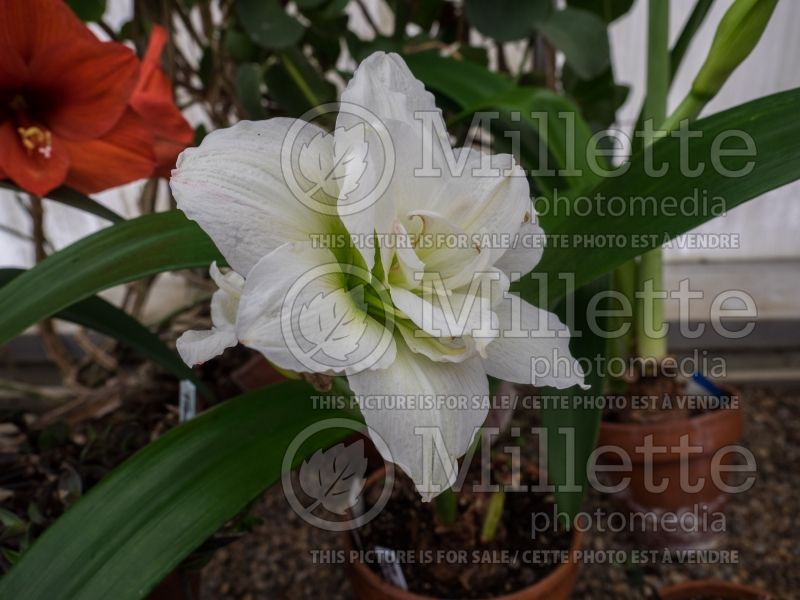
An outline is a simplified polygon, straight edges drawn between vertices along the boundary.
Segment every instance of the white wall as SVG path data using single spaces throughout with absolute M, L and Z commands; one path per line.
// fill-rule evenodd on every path
M 797 232 L 800 222 L 800 182 L 796 182 L 765 195 L 733 210 L 726 216 L 702 226 L 698 231 L 724 233 L 737 231 L 740 235 L 740 248 L 733 250 L 667 250 L 667 258 L 673 260 L 729 260 L 785 258 L 800 258 L 800 236 Z M 800 86 L 800 3 L 796 0 L 780 0 L 760 44 L 734 74 L 703 114 L 711 114 L 762 96 Z M 632 11 L 612 26 L 612 50 L 617 79 L 633 86 L 629 99 L 619 113 L 620 124 L 627 127 L 636 119 L 643 99 L 645 70 L 646 1 L 637 0 Z M 717 24 L 733 0 L 716 0 L 703 26 L 694 39 L 676 79 L 670 98 L 670 108 L 674 108 L 686 94 L 709 49 Z M 694 6 L 694 0 L 672 0 L 671 34 L 674 42 Z

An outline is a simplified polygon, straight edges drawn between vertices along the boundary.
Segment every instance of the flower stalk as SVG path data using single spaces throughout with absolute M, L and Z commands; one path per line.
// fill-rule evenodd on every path
M 496 536 L 498 527 L 502 519 L 505 500 L 505 492 L 502 489 L 492 494 L 485 516 L 482 528 L 480 539 L 481 543 L 487 543 L 492 541 Z
M 669 35 L 669 3 L 658 0 L 650 0 L 648 18 L 648 47 L 647 92 L 644 115 L 646 121 L 653 123 L 665 122 L 667 110 L 667 98 L 671 75 L 670 70 Z M 663 300 L 656 297 L 649 298 L 641 293 L 636 299 L 635 322 L 636 348 L 638 356 L 659 359 L 667 354 L 666 337 L 657 333 L 664 330 L 664 317 Z M 646 282 L 650 281 L 655 292 L 663 289 L 663 257 L 661 248 L 656 248 L 642 256 L 638 266 L 636 289 L 641 292 Z M 645 303 L 652 303 L 652 311 L 645 310 Z M 649 316 L 652 323 L 646 323 Z M 648 326 L 652 326 L 652 331 L 648 331 Z M 648 145 L 652 140 L 645 140 Z

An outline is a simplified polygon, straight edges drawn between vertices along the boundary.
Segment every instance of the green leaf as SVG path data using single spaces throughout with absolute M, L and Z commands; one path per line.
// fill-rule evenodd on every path
M 582 209 L 569 215 L 563 204 L 558 204 L 560 214 L 542 214 L 541 223 L 551 240 L 536 271 L 548 275 L 550 307 L 566 294 L 566 285 L 558 273 L 574 273 L 576 289 L 628 260 L 708 221 L 722 210 L 728 211 L 749 200 L 800 178 L 800 121 L 795 117 L 800 101 L 800 87 L 750 102 L 695 122 L 691 131 L 702 132 L 702 137 L 690 139 L 689 152 L 692 167 L 704 161 L 706 168 L 700 177 L 681 176 L 680 139 L 671 137 L 660 140 L 653 145 L 653 166 L 667 165 L 667 176 L 654 177 L 647 173 L 644 153 L 635 155 L 626 174 L 606 179 L 582 200 Z M 753 170 L 745 177 L 727 177 L 712 166 L 712 147 L 716 137 L 733 129 L 751 136 L 757 150 L 757 157 L 733 156 L 724 158 L 724 166 L 731 171 L 741 170 L 752 160 Z M 701 203 L 698 210 L 684 211 L 671 209 L 665 199 L 693 198 L 695 194 L 709 199 L 706 210 Z M 616 235 L 627 241 L 599 247 L 587 248 L 579 243 L 587 239 L 607 239 L 607 235 Z M 525 298 L 535 294 L 536 285 L 528 277 L 517 283 Z M 642 198 L 652 198 L 653 210 L 642 211 L 634 206 Z M 604 210 L 603 203 L 610 198 L 620 199 L 614 211 Z M 577 194 L 567 198 L 575 202 Z
M 33 600 L 68 598 L 72 600 L 136 600 L 142 598 L 200 544 L 262 492 L 280 479 L 284 454 L 295 436 L 309 425 L 324 418 L 351 416 L 340 411 L 324 411 L 314 406 L 311 395 L 315 393 L 306 383 L 290 382 L 257 391 L 226 402 L 167 433 L 122 464 L 83 497 L 43 534 L 0 581 L 0 597 Z M 316 435 L 300 448 L 294 465 L 320 448 L 335 444 L 348 433 L 343 429 L 328 429 Z
M 287 48 L 297 43 L 303 35 L 304 28 L 302 24 L 287 14 L 277 0 L 236 0 L 236 6 L 239 22 L 254 42 L 267 50 Z
M 225 49 L 237 63 L 243 63 L 252 61 L 256 53 L 254 44 L 250 37 L 241 31 L 234 29 L 229 29 L 224 32 L 223 45 Z
M 98 292 L 116 285 L 166 271 L 186 268 L 205 267 L 215 260 L 222 261 L 222 257 L 206 234 L 179 211 L 172 211 L 147 215 L 120 223 L 89 236 L 50 256 L 0 289 L 0 344 L 4 343 L 38 321 L 51 316 L 73 304 Z
M 615 83 L 613 70 L 611 65 L 599 76 L 589 80 L 580 78 L 569 65 L 565 65 L 562 74 L 562 83 L 567 94 L 576 104 L 579 108 L 581 113 L 594 132 L 608 129 L 615 123 L 617 110 L 626 102 L 631 87 Z
M 106 6 L 106 0 L 68 0 L 69 6 L 82 21 L 89 22 L 97 22 L 101 20 L 105 12 Z
M 547 175 L 547 170 L 568 168 L 588 172 L 585 149 L 589 144 L 592 133 L 575 106 L 569 99 L 544 89 L 525 87 L 515 87 L 511 80 L 474 63 L 441 57 L 433 52 L 408 55 L 406 61 L 412 71 L 426 86 L 457 104 L 463 111 L 456 120 L 471 118 L 474 113 L 481 111 L 498 111 L 501 117 L 492 124 L 497 148 L 504 151 L 512 150 L 512 138 L 508 136 L 511 132 L 519 132 L 521 162 L 528 172 L 541 171 L 542 175 L 534 173 L 533 177 L 542 193 L 550 193 L 554 188 L 587 187 L 594 183 L 589 177 L 568 176 L 564 178 Z M 572 142 L 579 152 L 569 151 Z M 548 153 L 548 157 L 543 157 L 543 145 Z M 575 165 L 569 163 L 569 158 L 574 158 Z M 573 125 L 569 124 L 568 117 L 572 117 Z
M 473 62 L 444 57 L 435 52 L 409 54 L 403 57 L 414 76 L 422 81 L 426 87 L 447 97 L 464 109 L 480 104 L 489 98 L 512 89 L 514 85 L 510 79 Z
M 556 487 L 555 495 L 559 513 L 563 512 L 574 518 L 579 511 L 587 484 L 587 464 L 590 455 L 595 448 L 600 421 L 602 417 L 601 401 L 604 396 L 605 379 L 599 369 L 595 368 L 587 375 L 585 383 L 591 386 L 589 390 L 584 390 L 577 386 L 564 390 L 545 388 L 541 392 L 542 407 L 540 412 L 547 434 L 548 483 Z M 607 298 L 590 313 L 592 299 L 609 289 L 610 277 L 604 276 L 575 292 L 572 301 L 575 319 L 569 350 L 576 359 L 584 359 L 595 366 L 597 358 L 605 355 L 606 340 L 594 334 L 589 327 L 589 318 L 602 330 L 607 330 L 602 311 L 612 308 Z M 562 302 L 555 310 L 564 321 L 566 317 L 566 302 Z M 568 397 L 569 404 L 565 409 L 562 399 Z
M 161 339 L 124 311 L 99 297 L 93 296 L 78 302 L 56 313 L 54 317 L 83 326 L 108 336 L 128 346 L 146 358 L 153 360 L 168 372 L 182 379 L 191 379 L 199 386 L 204 387 L 196 378 L 193 372 L 180 358 L 176 353 L 169 349 Z M 26 271 L 22 269 L 9 269 L 0 269 L 0 289 Z
M 247 118 L 257 120 L 265 118 L 265 114 L 262 102 L 262 93 L 261 86 L 263 78 L 263 70 L 261 65 L 253 63 L 246 63 L 237 65 L 235 76 L 235 85 L 237 96 L 245 111 Z
M 525 87 L 513 87 L 507 91 L 486 99 L 464 111 L 459 119 L 468 117 L 478 112 L 499 112 L 499 118 L 492 119 L 491 128 L 496 149 L 506 152 L 519 151 L 518 159 L 535 182 L 539 193 L 549 195 L 555 190 L 584 189 L 592 186 L 597 180 L 588 168 L 589 164 L 584 149 L 590 146 L 592 133 L 574 104 L 565 97 L 545 89 Z M 515 148 L 515 138 L 519 138 L 519 145 Z
M 592 12 L 575 8 L 568 7 L 563 10 L 554 12 L 548 19 L 540 23 L 537 28 L 556 47 L 564 53 L 566 61 L 579 76 L 585 79 L 591 79 L 602 74 L 610 66 L 610 50 L 606 25 L 602 19 Z
M 593 12 L 603 19 L 606 24 L 610 23 L 629 12 L 633 5 L 633 0 L 567 0 L 567 5 L 578 9 L 589 10 Z
M 336 100 L 336 91 L 335 86 L 325 80 L 299 49 L 293 48 L 287 51 L 279 53 L 277 62 L 269 66 L 264 75 L 269 95 L 278 102 L 288 115 L 297 117 L 314 107 Z
M 46 198 L 89 213 L 107 220 L 114 223 L 120 222 L 125 220 L 122 216 L 91 198 L 73 189 L 62 186 L 48 193 Z M 16 192 L 27 194 L 25 191 L 8 181 L 1 181 L 0 187 Z
M 465 0 L 465 12 L 467 19 L 477 30 L 499 42 L 506 42 L 525 38 L 533 32 L 535 26 L 547 18 L 552 10 L 552 0 Z

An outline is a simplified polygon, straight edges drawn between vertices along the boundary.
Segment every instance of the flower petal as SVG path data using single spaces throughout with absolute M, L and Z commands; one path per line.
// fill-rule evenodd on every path
M 158 177 L 168 178 L 178 156 L 194 139 L 194 131 L 174 102 L 171 82 L 161 68 L 161 55 L 167 40 L 167 32 L 162 26 L 154 25 L 151 32 L 146 53 L 143 59 L 139 79 L 130 101 L 130 105 L 143 119 L 154 135 Z
M 375 52 L 361 62 L 341 96 L 342 102 L 356 105 L 367 109 L 384 122 L 390 120 L 399 121 L 415 128 L 419 126 L 420 121 L 415 118 L 415 114 L 420 111 L 442 112 L 436 107 L 434 96 L 424 88 L 423 84 L 415 78 L 401 57 L 394 53 Z
M 481 346 L 497 336 L 498 322 L 493 310 L 493 301 L 489 294 L 465 293 L 437 294 L 436 287 L 432 288 L 425 284 L 423 297 L 403 288 L 391 287 L 390 293 L 394 305 L 401 311 L 425 334 L 436 337 L 458 338 L 465 335 L 482 341 Z
M 20 68 L 30 63 L 36 54 L 55 44 L 72 41 L 76 38 L 94 39 L 93 35 L 69 8 L 66 3 L 59 0 L 27 0 L 20 2 L 0 2 L 0 72 L 6 73 L 2 66 L 9 65 L 8 72 L 19 72 Z M 5 84 L 9 80 L 3 79 L 1 83 Z
M 285 182 L 281 166 L 282 144 L 295 120 L 276 118 L 259 122 L 242 121 L 229 128 L 214 131 L 206 137 L 198 148 L 190 148 L 181 153 L 170 183 L 179 208 L 199 224 L 209 234 L 231 266 L 245 276 L 260 259 L 287 241 L 308 241 L 313 234 L 321 235 L 331 231 L 331 217 L 312 210 L 297 198 Z M 325 135 L 321 129 L 308 125 L 301 128 L 297 145 L 311 142 L 312 138 L 322 141 L 322 137 L 315 138 L 315 133 Z
M 238 342 L 235 330 L 235 324 L 240 298 L 243 290 L 244 280 L 238 273 L 232 271 L 222 274 L 215 261 L 210 267 L 210 275 L 219 288 L 212 296 L 211 305 L 212 329 L 204 331 L 187 331 L 177 340 L 176 347 L 183 360 L 190 366 L 201 364 L 222 353 L 225 349 L 235 346 Z
M 413 480 L 424 501 L 428 501 L 454 484 L 457 474 L 457 459 L 466 453 L 487 414 L 488 381 L 479 359 L 473 358 L 457 364 L 434 362 L 418 354 L 414 354 L 403 344 L 398 344 L 397 359 L 388 369 L 365 371 L 347 378 L 359 404 L 371 434 L 385 440 L 390 455 L 383 458 L 399 465 Z M 444 453 L 438 453 L 434 435 L 440 435 Z M 461 406 L 452 404 L 453 398 L 464 402 Z
M 584 384 L 584 374 L 580 365 L 572 356 L 569 349 L 569 330 L 554 314 L 534 306 L 519 298 L 508 298 L 494 307 L 500 326 L 500 337 L 487 345 L 484 365 L 488 374 L 499 379 L 511 382 L 553 387 L 561 389 Z
M 69 140 L 85 140 L 100 137 L 112 129 L 124 113 L 138 78 L 139 63 L 134 53 L 124 45 L 113 42 L 101 42 L 95 38 L 90 40 L 78 39 L 51 46 L 34 57 L 30 67 L 38 92 L 46 98 L 57 98 L 58 102 L 52 102 L 46 111 L 45 124 L 56 135 Z
M 132 109 L 128 109 L 119 120 L 113 129 L 98 139 L 64 142 L 70 155 L 70 169 L 66 181 L 68 185 L 84 193 L 94 193 L 148 177 L 152 174 L 155 164 L 152 135 L 140 118 Z
M 186 331 L 177 340 L 176 347 L 179 354 L 186 364 L 190 366 L 199 365 L 223 353 L 225 349 L 232 347 L 237 344 L 237 340 L 233 326 L 200 331 L 194 330 Z
M 361 156 L 363 147 L 368 148 L 363 161 L 351 161 L 345 168 L 344 187 L 349 194 L 339 196 L 339 214 L 347 229 L 359 241 L 367 238 L 375 232 L 382 236 L 390 233 L 396 212 L 394 205 L 398 189 L 411 182 L 404 166 L 411 166 L 411 161 L 417 159 L 422 144 L 416 142 L 421 139 L 422 121 L 415 119 L 417 111 L 430 112 L 443 123 L 434 98 L 412 74 L 400 56 L 377 51 L 362 61 L 341 96 L 341 106 L 336 125 L 337 153 L 344 156 Z M 369 270 L 374 264 L 376 251 L 366 243 L 360 243 L 359 248 Z M 385 272 L 392 262 L 393 250 L 382 248 L 381 258 Z M 361 138 L 351 134 L 355 131 L 363 131 Z
M 457 154 L 463 160 L 462 152 L 467 154 L 462 171 L 451 174 L 438 189 L 436 195 L 427 200 L 422 208 L 441 214 L 471 234 L 488 234 L 489 243 L 483 246 L 491 252 L 493 264 L 506 251 L 504 245 L 513 238 L 523 223 L 530 221 L 533 209 L 530 199 L 529 185 L 523 171 L 510 155 L 486 155 L 475 149 L 459 149 Z M 450 167 L 442 166 L 443 172 L 447 172 Z
M 351 373 L 367 369 L 383 368 L 394 360 L 395 345 L 392 333 L 368 314 L 362 286 L 349 290 L 345 287 L 346 278 L 331 252 L 323 248 L 315 248 L 309 243 L 290 242 L 278 248 L 260 260 L 248 275 L 240 304 L 237 322 L 237 334 L 242 343 L 259 351 L 278 367 L 297 371 Z
M 67 175 L 70 162 L 69 152 L 64 143 L 56 137 L 52 137 L 49 158 L 34 151 L 28 151 L 23 145 L 19 134 L 11 122 L 0 124 L 0 169 L 21 188 L 35 195 L 42 197 L 63 183 Z
M 509 277 L 510 281 L 516 281 L 533 270 L 542 258 L 544 252 L 546 238 L 542 229 L 536 223 L 528 222 L 522 225 L 513 240 L 511 247 L 507 248 L 500 258 L 495 263 L 495 267 L 502 270 Z

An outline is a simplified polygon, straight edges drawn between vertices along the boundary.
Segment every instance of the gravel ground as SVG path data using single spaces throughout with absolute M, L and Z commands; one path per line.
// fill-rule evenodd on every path
M 655 564 L 642 566 L 608 565 L 583 565 L 574 598 L 604 600 L 642 599 L 652 597 L 651 589 L 664 584 L 692 579 L 721 579 L 759 586 L 772 592 L 779 600 L 800 598 L 800 501 L 796 495 L 800 489 L 800 389 L 742 387 L 746 416 L 745 445 L 755 454 L 758 470 L 757 482 L 751 490 L 733 499 L 727 509 L 727 536 L 718 549 L 738 551 L 738 561 L 733 564 Z M 202 600 L 234 600 L 301 599 L 350 600 L 354 598 L 342 567 L 314 564 L 311 551 L 343 548 L 341 536 L 308 526 L 290 509 L 279 487 L 268 491 L 253 511 L 264 520 L 253 532 L 228 547 L 219 550 L 204 570 Z M 631 549 L 633 545 L 618 534 L 590 532 L 585 540 L 585 548 L 606 549 Z M 587 509 L 607 505 L 607 499 L 593 495 L 587 502 Z

